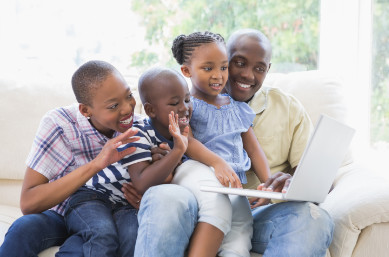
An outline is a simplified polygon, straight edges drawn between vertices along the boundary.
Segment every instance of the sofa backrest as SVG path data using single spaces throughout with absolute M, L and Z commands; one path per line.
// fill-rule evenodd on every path
M 44 88 L 33 88 L 25 86 L 13 86 L 5 85 L 0 83 L 0 95 L 1 99 L 0 104 L 0 131 L 1 142 L 0 155 L 0 178 L 15 179 L 22 179 L 26 168 L 25 161 L 27 156 L 40 121 L 43 115 L 52 108 L 72 104 L 75 100 L 71 91 L 60 92 L 55 90 Z
M 331 74 L 316 70 L 311 71 L 295 72 L 284 74 L 286 73 L 270 73 L 268 74 L 264 83 L 268 86 L 279 88 L 297 98 L 302 103 L 315 126 L 320 114 L 325 114 L 347 124 L 349 123 L 347 99 L 342 81 L 338 78 Z M 353 161 L 351 148 L 347 154 L 343 162 L 343 166 L 349 164 Z
M 341 80 L 331 74 L 329 74 L 316 70 L 310 71 L 286 73 L 269 73 L 265 81 L 266 85 L 280 88 L 284 91 L 296 97 L 303 105 L 307 111 L 314 125 L 315 125 L 321 113 L 325 114 L 345 123 L 348 123 L 347 107 L 346 100 Z

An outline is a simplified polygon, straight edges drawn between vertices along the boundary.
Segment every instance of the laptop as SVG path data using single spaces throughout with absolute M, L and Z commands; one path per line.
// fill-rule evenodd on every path
M 201 186 L 200 190 L 204 191 L 253 197 L 295 201 L 307 201 L 320 203 L 324 201 L 328 193 L 335 178 L 337 171 L 345 157 L 352 139 L 355 133 L 354 129 L 326 115 L 320 115 L 315 129 L 304 151 L 297 168 L 286 193 L 262 191 L 259 190 L 209 186 Z

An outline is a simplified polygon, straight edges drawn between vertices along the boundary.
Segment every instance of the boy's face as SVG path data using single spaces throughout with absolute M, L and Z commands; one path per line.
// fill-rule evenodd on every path
M 113 73 L 106 78 L 106 79 L 99 88 L 95 90 L 92 100 L 92 106 L 86 106 L 92 125 L 101 133 L 110 138 L 113 135 L 114 131 L 124 132 L 128 129 L 132 127 L 136 102 L 129 87 L 120 74 Z
M 210 96 L 216 96 L 223 90 L 228 78 L 228 59 L 225 45 L 220 43 L 212 42 L 196 47 L 191 56 L 190 64 L 181 66 L 182 71 L 185 76 L 190 78 L 192 82 L 192 95 L 199 98 L 203 99 Z
M 158 80 L 154 82 L 159 84 L 152 88 L 155 89 L 150 100 L 151 111 L 147 113 L 152 120 L 154 128 L 167 139 L 171 138 L 169 131 L 169 115 L 172 111 L 176 114 L 178 114 L 179 124 L 181 131 L 187 126 L 189 126 L 189 122 L 192 114 L 193 107 L 190 98 L 190 93 L 186 81 L 182 78 L 180 78 L 175 75 L 172 75 L 167 78 Z
M 270 48 L 258 40 L 258 39 L 246 36 L 242 36 L 236 40 L 234 45 L 231 47 L 229 67 L 229 79 L 226 86 L 226 91 L 236 100 L 245 102 L 251 99 L 256 92 L 260 89 L 270 67 L 270 61 L 271 55 L 270 51 L 265 50 Z

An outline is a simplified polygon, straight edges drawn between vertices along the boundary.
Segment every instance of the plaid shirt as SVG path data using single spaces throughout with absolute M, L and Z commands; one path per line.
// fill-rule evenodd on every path
M 62 177 L 81 166 L 86 164 L 95 158 L 100 152 L 109 138 L 99 133 L 79 111 L 77 103 L 73 105 L 49 111 L 42 119 L 35 138 L 30 152 L 26 161 L 26 165 L 32 169 L 40 173 L 44 176 L 51 182 Z M 52 208 L 56 212 L 63 215 L 67 200 Z M 120 133 L 115 132 L 114 137 Z

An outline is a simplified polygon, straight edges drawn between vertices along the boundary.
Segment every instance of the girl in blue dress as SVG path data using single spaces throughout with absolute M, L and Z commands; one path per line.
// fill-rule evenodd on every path
M 193 103 L 193 111 L 190 125 L 194 137 L 210 149 L 227 161 L 238 176 L 243 184 L 247 183 L 245 172 L 252 168 L 261 182 L 265 182 L 270 176 L 270 170 L 264 153 L 257 140 L 251 126 L 256 115 L 246 103 L 233 100 L 228 94 L 221 94 L 228 79 L 228 58 L 224 40 L 221 35 L 210 32 L 196 32 L 189 35 L 181 35 L 175 38 L 172 48 L 173 56 L 181 66 L 181 70 L 184 76 L 189 77 L 192 83 L 191 96 Z M 247 198 L 240 196 L 229 195 L 233 210 L 231 231 L 226 234 L 218 252 L 218 256 L 250 256 L 252 230 L 252 216 Z M 215 173 L 222 185 L 228 185 L 228 177 Z

